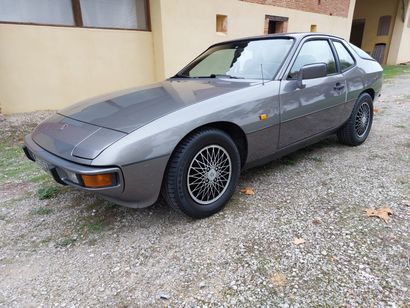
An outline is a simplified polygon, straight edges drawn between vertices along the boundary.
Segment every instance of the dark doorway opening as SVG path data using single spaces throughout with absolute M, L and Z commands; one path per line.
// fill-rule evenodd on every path
M 268 34 L 279 33 L 283 32 L 283 22 L 269 20 L 268 33 Z
M 288 18 L 289 17 L 276 16 L 266 15 L 265 18 L 265 34 L 267 34 L 282 33 L 287 32 Z
M 376 44 L 373 51 L 372 55 L 375 60 L 376 60 L 381 64 L 385 63 L 384 62 L 384 58 L 385 54 L 386 44 L 382 43 L 378 44 Z
M 350 37 L 350 42 L 360 48 L 362 47 L 363 36 L 364 32 L 365 24 L 365 19 L 359 19 L 357 20 L 353 20 L 351 32 Z

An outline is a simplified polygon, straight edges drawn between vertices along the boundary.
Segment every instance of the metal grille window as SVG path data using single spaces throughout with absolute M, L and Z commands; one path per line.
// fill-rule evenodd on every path
M 0 23 L 22 23 L 44 25 L 56 25 L 82 27 L 100 28 L 121 29 L 149 30 L 150 26 L 148 12 L 148 0 L 35 0 L 0 0 Z
M 379 20 L 377 35 L 380 36 L 384 36 L 389 34 L 392 16 L 386 15 L 388 16 L 381 16 Z

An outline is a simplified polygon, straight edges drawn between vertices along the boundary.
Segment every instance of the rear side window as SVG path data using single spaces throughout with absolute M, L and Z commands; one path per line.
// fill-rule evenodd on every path
M 371 56 L 361 49 L 353 44 L 349 43 L 350 47 L 354 48 L 353 49 L 358 55 L 360 57 L 367 60 L 374 60 Z
M 341 42 L 335 41 L 333 42 L 340 60 L 340 67 L 342 71 L 346 71 L 347 70 L 355 64 L 355 62 L 353 58 L 346 48 Z
M 327 73 L 330 74 L 336 73 L 336 64 L 334 56 L 329 44 L 327 40 L 314 40 L 304 43 L 290 71 L 289 78 L 296 79 L 301 68 L 306 65 L 310 64 L 321 63 L 325 63 L 327 66 Z

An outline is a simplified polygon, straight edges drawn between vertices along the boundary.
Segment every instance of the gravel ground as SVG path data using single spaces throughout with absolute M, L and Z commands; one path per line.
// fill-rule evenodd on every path
M 31 162 L 25 160 L 17 146 L 23 135 L 50 112 L 46 112 L 0 117 L 0 169 L 0 305 L 9 307 L 34 306 L 251 306 L 293 307 L 322 306 L 410 307 L 410 175 L 410 73 L 387 82 L 382 97 L 377 103 L 373 129 L 367 143 L 355 148 L 339 145 L 334 137 L 278 161 L 246 172 L 242 175 L 239 189 L 225 210 L 208 219 L 194 221 L 159 204 L 143 210 L 121 208 L 89 194 L 57 186 Z M 365 209 L 388 207 L 394 212 L 388 223 L 376 217 L 367 217 Z M 251 187 L 256 194 L 249 196 L 238 192 L 243 187 Z

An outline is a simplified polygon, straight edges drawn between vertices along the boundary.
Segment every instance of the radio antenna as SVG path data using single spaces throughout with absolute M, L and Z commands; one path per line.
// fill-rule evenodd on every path
M 262 85 L 264 85 L 264 80 L 263 69 L 263 65 L 261 62 L 261 73 L 262 81 Z

